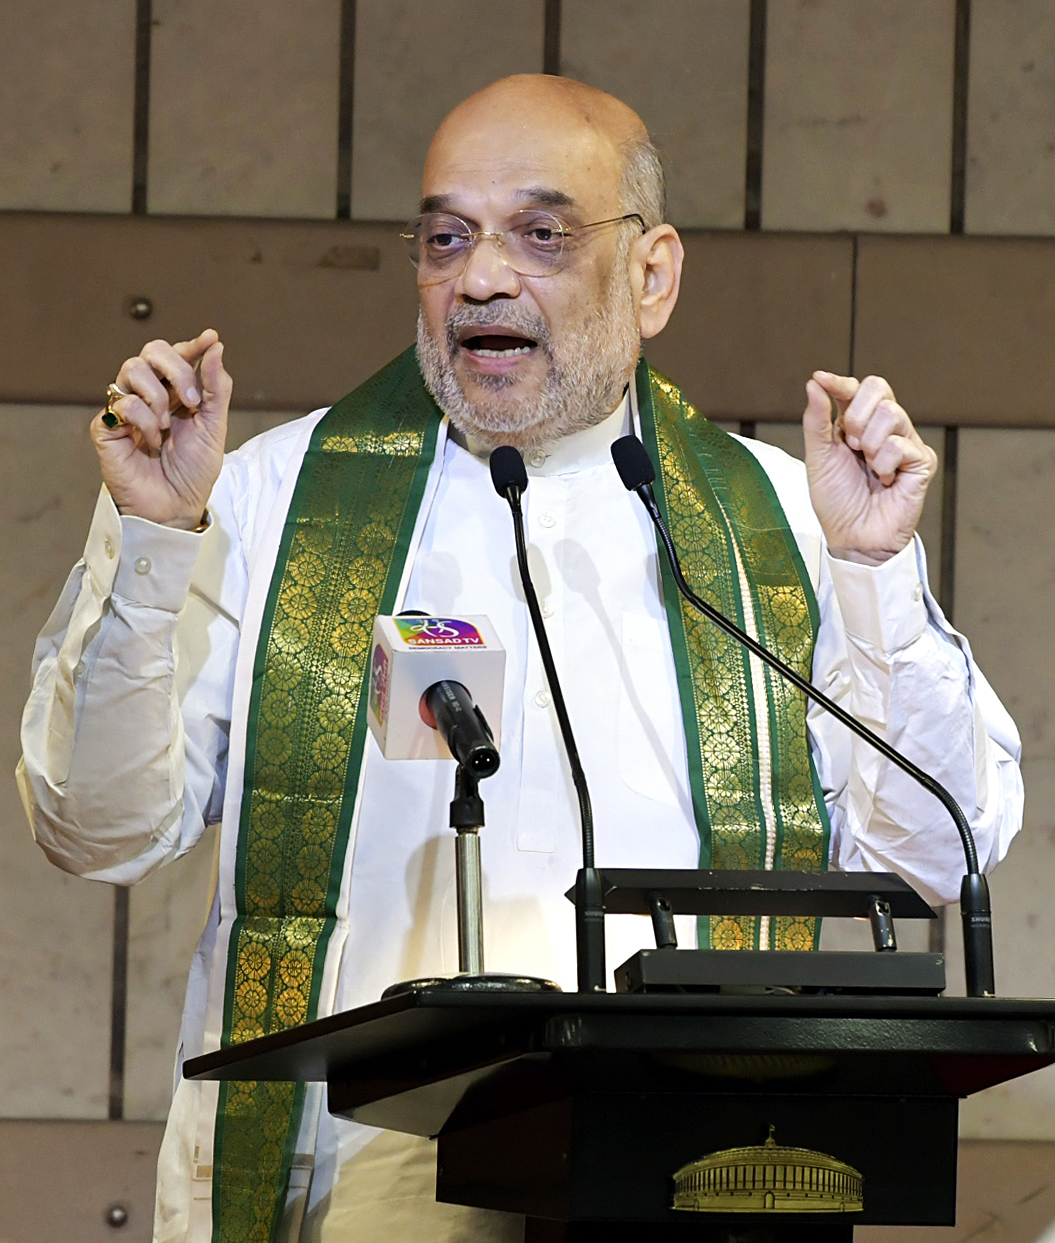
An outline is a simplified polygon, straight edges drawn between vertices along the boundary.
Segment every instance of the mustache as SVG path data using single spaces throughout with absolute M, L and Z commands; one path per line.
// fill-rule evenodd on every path
M 459 334 L 465 327 L 486 328 L 499 327 L 513 329 L 534 341 L 542 353 L 552 360 L 552 338 L 547 325 L 541 316 L 515 304 L 494 303 L 477 307 L 457 306 L 452 309 L 446 320 L 446 342 L 451 358 L 460 350 Z

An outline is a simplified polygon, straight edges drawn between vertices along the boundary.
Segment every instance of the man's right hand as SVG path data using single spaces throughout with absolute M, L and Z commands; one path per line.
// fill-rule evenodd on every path
M 124 362 L 115 383 L 129 395 L 111 403 L 123 422 L 111 429 L 104 424 L 101 410 L 90 426 L 105 483 L 119 511 L 161 524 L 193 530 L 200 524 L 222 463 L 232 382 L 222 363 L 223 347 L 216 332 L 210 328 L 191 341 L 172 344 L 157 339 L 146 345 L 139 355 Z

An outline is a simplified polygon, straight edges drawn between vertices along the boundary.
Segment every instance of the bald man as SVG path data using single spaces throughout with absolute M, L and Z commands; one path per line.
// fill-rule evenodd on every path
M 61 868 L 128 885 L 193 847 L 207 824 L 221 822 L 218 893 L 190 975 L 181 1057 L 374 1000 L 393 981 L 456 970 L 452 855 L 445 826 L 453 765 L 388 763 L 365 737 L 362 698 L 373 615 L 405 609 L 489 616 L 507 651 L 502 769 L 487 783 L 488 825 L 483 834 L 488 967 L 575 984 L 573 912 L 562 896 L 580 863 L 575 801 L 513 567 L 509 514 L 488 481 L 488 451 L 512 443 L 528 458 L 526 514 L 537 583 L 595 801 L 598 859 L 607 866 L 834 866 L 903 872 L 936 902 L 956 898 L 962 863 L 957 834 L 940 808 L 708 628 L 664 599 L 652 529 L 611 468 L 610 443 L 631 429 L 644 437 L 660 466 L 660 491 L 694 583 L 948 785 L 969 812 L 986 866 L 1002 857 L 1022 812 L 1017 732 L 929 594 L 916 528 L 935 462 L 886 382 L 815 372 L 806 385 L 806 468 L 772 448 L 724 436 L 639 359 L 641 340 L 662 331 L 677 301 L 683 247 L 663 215 L 662 172 L 641 120 L 617 99 L 561 78 L 504 79 L 466 101 L 443 122 L 427 155 L 420 213 L 404 231 L 421 290 L 417 345 L 335 406 L 270 432 L 222 459 L 230 384 L 215 331 L 175 345 L 154 341 L 119 369 L 108 407 L 91 425 L 105 482 L 84 554 L 39 642 L 19 777 L 37 841 Z M 330 1118 L 315 1085 L 202 1086 L 179 1081 L 159 1165 L 157 1241 L 268 1238 L 344 1241 L 521 1238 L 519 1218 L 434 1204 L 432 1145 Z M 805 922 L 723 919 L 698 930 L 710 945 L 810 946 L 816 931 Z M 607 954 L 613 966 L 642 945 L 637 921 L 609 920 Z

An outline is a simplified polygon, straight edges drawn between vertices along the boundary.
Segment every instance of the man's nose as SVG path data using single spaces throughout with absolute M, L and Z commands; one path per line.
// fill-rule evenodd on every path
M 520 293 L 520 277 L 507 263 L 501 237 L 488 235 L 477 239 L 467 258 L 465 267 L 457 280 L 456 293 L 476 301 L 484 301 L 496 295 L 515 297 Z

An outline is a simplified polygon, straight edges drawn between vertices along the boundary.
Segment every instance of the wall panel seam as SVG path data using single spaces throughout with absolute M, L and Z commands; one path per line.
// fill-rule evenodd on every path
M 767 0 L 750 0 L 746 142 L 745 163 L 744 228 L 751 231 L 761 230 L 764 132 L 767 17 Z
M 543 74 L 561 76 L 562 0 L 545 0 L 543 35 Z
M 133 113 L 133 155 L 131 211 L 135 214 L 146 214 L 148 206 L 151 51 L 153 27 L 153 13 L 152 0 L 136 0 L 135 19 L 135 47 Z
M 950 205 L 950 233 L 963 234 L 965 225 L 965 212 L 970 51 L 971 0 L 956 0 L 954 44 Z
M 112 971 L 110 1050 L 108 1107 L 109 1120 L 121 1120 L 124 1116 L 125 1076 L 128 1000 L 128 964 L 130 909 L 130 895 L 127 886 L 114 886 L 114 925 Z
M 336 219 L 351 219 L 353 161 L 355 55 L 357 11 L 356 0 L 341 0 L 339 72 L 338 85 L 338 133 Z

